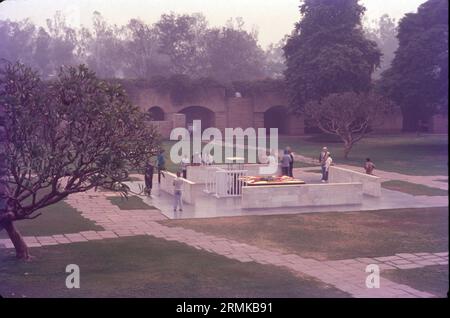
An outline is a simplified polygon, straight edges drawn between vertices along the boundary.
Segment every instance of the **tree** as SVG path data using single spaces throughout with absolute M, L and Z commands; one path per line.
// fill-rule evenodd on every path
M 417 131 L 419 120 L 426 120 L 434 114 L 447 111 L 448 105 L 448 0 L 429 0 L 419 7 L 417 13 L 409 13 L 400 21 L 398 34 L 399 46 L 392 64 L 391 68 L 384 72 L 379 83 L 379 89 L 401 106 L 403 117 L 403 130 L 408 131 Z
M 160 46 L 160 41 L 157 33 L 155 29 L 139 20 L 132 19 L 124 29 L 124 54 L 123 58 L 126 62 L 124 73 L 125 77 L 132 78 L 138 78 L 142 79 L 160 75 L 167 75 L 170 68 L 170 57 L 167 55 L 159 52 Z
M 159 53 L 169 56 L 171 66 L 170 73 L 187 75 L 193 77 L 200 77 L 203 75 L 202 70 L 204 66 L 204 41 L 207 28 L 207 22 L 205 17 L 201 14 L 183 15 L 172 14 L 163 14 L 160 19 L 155 25 L 160 43 Z
M 121 185 L 123 180 L 119 170 L 140 167 L 158 151 L 158 135 L 137 107 L 131 105 L 123 89 L 119 86 L 107 83 L 96 78 L 95 74 L 84 66 L 61 68 L 58 77 L 50 82 L 42 82 L 35 71 L 19 63 L 13 64 L 7 63 L 0 70 L 0 106 L 4 112 L 2 125 L 6 126 L 2 152 L 4 164 L 1 193 L 8 198 L 8 207 L 0 210 L 0 230 L 5 229 L 14 245 L 18 258 L 25 259 L 30 258 L 27 246 L 14 225 L 16 221 L 38 217 L 40 209 L 57 202 L 74 193 L 86 191 L 101 186 L 116 184 Z M 127 187 L 120 187 L 126 195 Z
M 249 33 L 243 29 L 244 23 L 242 19 L 237 19 L 237 25 L 235 26 L 233 21 L 229 20 L 227 26 L 220 28 L 214 28 L 209 30 L 206 36 L 206 54 L 207 76 L 213 77 L 222 82 L 230 82 L 238 80 L 247 80 L 260 79 L 264 77 L 265 58 L 264 52 L 258 45 L 256 32 Z
M 313 120 L 311 121 L 324 132 L 328 134 L 336 135 L 344 142 L 344 156 L 346 160 L 350 152 L 355 143 L 362 139 L 375 127 L 383 123 L 383 119 L 394 111 L 394 105 L 387 99 L 375 93 L 365 93 L 346 92 L 342 93 L 333 93 L 319 101 L 310 101 L 305 105 L 304 112 L 307 118 Z
M 75 51 L 77 39 L 76 38 L 76 31 L 72 28 L 67 25 L 65 16 L 59 11 L 57 11 L 52 19 L 47 19 L 47 25 L 48 33 L 51 39 L 49 49 L 50 49 L 51 63 L 51 68 L 55 70 L 62 65 L 71 65 L 75 63 Z
M 298 22 L 284 49 L 287 67 L 285 74 L 291 101 L 291 109 L 295 112 L 300 112 L 305 104 L 311 100 L 319 100 L 333 93 L 338 93 L 350 91 L 359 92 L 367 92 L 371 87 L 371 75 L 379 65 L 381 54 L 375 42 L 368 40 L 364 36 L 361 24 L 361 18 L 366 8 L 358 4 L 358 0 L 303 0 L 299 9 L 303 19 Z
M 365 33 L 368 38 L 376 42 L 382 53 L 382 57 L 380 67 L 374 72 L 373 77 L 377 79 L 380 77 L 382 72 L 389 68 L 395 55 L 395 51 L 396 51 L 398 47 L 397 30 L 397 24 L 395 20 L 388 15 L 384 14 L 378 19 L 376 27 L 370 27 L 365 29 Z
M 7 20 L 5 21 L 0 21 L 0 59 L 2 58 L 8 60 L 19 60 L 23 63 L 31 63 L 33 59 L 32 55 L 34 46 L 34 35 L 36 28 L 27 18 L 26 20 L 15 22 Z
M 275 44 L 271 43 L 265 51 L 265 75 L 270 78 L 280 79 L 284 78 L 284 73 L 286 69 L 286 63 L 283 48 L 286 44 L 288 36 L 287 35 L 281 40 Z
M 99 12 L 95 11 L 93 15 L 93 30 L 92 34 L 88 29 L 81 29 L 81 42 L 84 47 L 83 50 L 85 55 L 84 58 L 88 66 L 95 71 L 98 76 L 102 78 L 114 78 L 123 71 L 125 60 L 125 54 L 124 44 L 121 38 L 121 32 L 120 28 L 114 25 L 112 26 L 107 23 Z

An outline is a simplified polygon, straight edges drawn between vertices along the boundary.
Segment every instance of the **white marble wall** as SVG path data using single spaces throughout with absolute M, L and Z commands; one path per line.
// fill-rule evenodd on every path
M 346 183 L 332 184 L 328 183 L 326 184 L 312 184 L 281 186 L 257 186 L 243 187 L 242 192 L 242 208 L 246 209 L 251 208 L 265 208 L 288 207 L 318 206 L 339 205 L 345 205 L 362 204 L 362 183 Z
M 191 181 L 183 179 L 182 193 L 182 197 L 183 201 L 189 204 L 195 204 L 195 199 L 203 192 L 204 186 L 203 184 L 199 184 Z M 174 191 L 173 181 L 176 177 L 176 174 L 167 171 L 163 173 L 165 177 L 161 177 L 160 190 L 164 191 L 172 195 L 173 195 Z M 155 173 L 153 184 L 157 184 L 157 176 Z
M 376 197 L 381 197 L 381 179 L 378 177 L 343 168 L 334 166 L 331 166 L 329 172 L 329 183 L 352 183 L 357 182 L 362 183 L 363 189 L 363 193 L 369 195 Z

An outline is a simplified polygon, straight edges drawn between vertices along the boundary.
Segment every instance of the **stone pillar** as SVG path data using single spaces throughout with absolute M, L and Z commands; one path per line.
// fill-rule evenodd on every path
M 214 124 L 216 128 L 218 128 L 224 135 L 225 128 L 230 127 L 227 122 L 227 116 L 226 112 L 216 112 L 215 115 L 215 120 Z
M 178 113 L 175 113 L 171 114 L 172 124 L 173 122 L 173 128 L 181 127 L 186 128 L 186 118 L 185 114 Z
M 253 121 L 254 127 L 255 129 L 260 128 L 264 128 L 264 113 L 260 112 L 255 112 L 253 117 Z

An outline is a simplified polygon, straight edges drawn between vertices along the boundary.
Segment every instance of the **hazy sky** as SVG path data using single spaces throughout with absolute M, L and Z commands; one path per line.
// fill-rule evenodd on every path
M 200 12 L 204 14 L 211 25 L 216 26 L 222 26 L 231 17 L 243 17 L 249 30 L 253 27 L 257 28 L 261 45 L 265 46 L 272 42 L 277 42 L 286 34 L 290 33 L 300 16 L 298 10 L 299 0 L 152 0 L 6 0 L 0 4 L 0 19 L 18 20 L 29 17 L 35 23 L 44 24 L 46 18 L 53 16 L 54 12 L 58 10 L 64 13 L 72 25 L 85 25 L 89 27 L 93 11 L 98 10 L 108 21 L 125 25 L 130 18 L 138 18 L 148 23 L 156 22 L 162 13 L 168 13 L 172 11 L 176 13 L 191 13 Z M 385 13 L 397 19 L 401 18 L 406 13 L 416 11 L 418 6 L 426 0 L 360 0 L 367 9 L 366 15 L 369 21 L 377 18 Z

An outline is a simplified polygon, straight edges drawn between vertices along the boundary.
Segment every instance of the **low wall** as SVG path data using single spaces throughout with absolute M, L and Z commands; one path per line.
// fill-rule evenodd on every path
M 381 197 L 381 178 L 374 176 L 347 169 L 334 166 L 331 166 L 329 172 L 329 183 L 352 183 L 356 182 L 358 183 L 362 183 L 362 189 L 364 194 L 370 195 L 376 197 Z
M 207 179 L 208 171 L 207 167 L 215 167 L 224 169 L 228 168 L 226 164 L 219 164 L 221 165 L 199 166 L 187 166 L 187 178 L 188 180 L 196 183 L 200 183 L 204 184 Z M 268 165 L 260 164 L 244 164 L 242 170 L 248 170 L 247 175 L 252 176 L 257 176 L 264 175 L 259 172 L 259 168 Z M 270 175 L 279 174 L 279 170 L 278 172 Z
M 182 192 L 182 196 L 183 202 L 190 204 L 195 204 L 195 198 L 200 195 L 203 191 L 204 186 L 202 184 L 198 184 L 189 180 L 183 179 Z M 174 189 L 173 182 L 176 177 L 176 174 L 170 172 L 164 171 L 164 177 L 161 177 L 160 191 L 161 190 L 173 195 Z M 157 176 L 155 173 L 154 179 L 156 178 L 153 182 L 157 184 Z
M 270 186 L 251 186 L 242 188 L 242 201 L 241 205 L 243 209 L 258 208 L 297 207 L 316 206 L 345 205 L 362 204 L 362 183 L 340 183 L 338 184 L 311 184 L 283 186 L 282 185 Z

